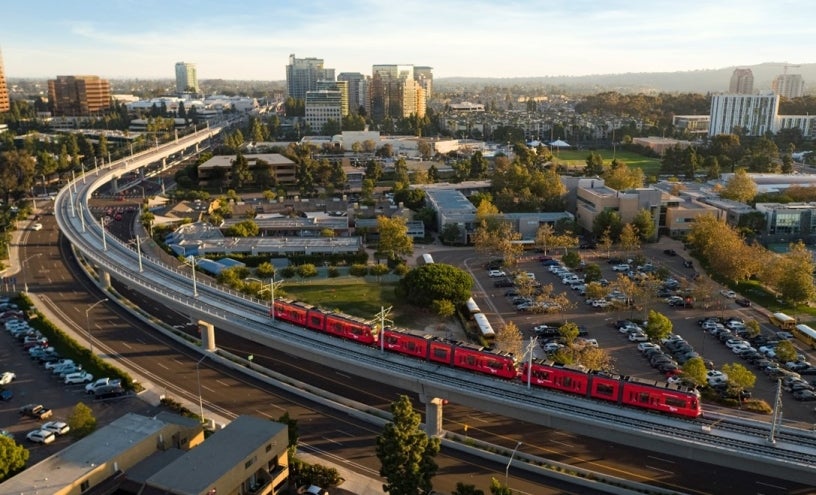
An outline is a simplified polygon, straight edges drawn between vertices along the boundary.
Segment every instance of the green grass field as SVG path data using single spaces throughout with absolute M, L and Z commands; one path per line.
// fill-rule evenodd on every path
M 616 150 L 614 154 L 615 158 L 626 163 L 630 167 L 642 168 L 646 177 L 659 175 L 660 161 L 658 158 L 648 157 L 629 151 Z M 557 164 L 561 164 L 571 167 L 583 168 L 586 164 L 586 158 L 590 155 L 590 150 L 561 150 L 554 153 L 554 160 Z M 609 164 L 613 158 L 613 150 L 609 149 L 593 150 L 602 156 L 605 164 Z
M 391 318 L 400 326 L 409 326 L 409 318 L 411 311 L 397 299 L 394 293 L 395 284 L 370 282 L 358 277 L 340 277 L 329 279 L 317 279 L 300 282 L 287 283 L 283 287 L 283 291 L 292 298 L 330 310 L 338 310 L 348 314 L 368 319 L 372 318 L 382 307 L 394 306 L 394 311 Z

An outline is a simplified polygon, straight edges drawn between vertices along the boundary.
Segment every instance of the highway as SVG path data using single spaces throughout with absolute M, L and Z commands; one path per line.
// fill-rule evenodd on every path
M 198 300 L 200 300 L 199 301 L 205 298 L 200 292 Z M 202 311 L 204 311 L 200 308 L 196 307 L 193 312 Z M 209 294 L 209 289 L 205 287 L 205 289 L 207 292 L 207 294 Z M 453 379 L 455 378 L 454 377 L 450 377 L 451 381 L 457 381 Z M 316 338 L 314 342 L 316 346 L 317 344 L 317 340 Z M 211 297 L 208 295 L 206 297 L 208 299 Z M 98 244 L 97 246 L 97 250 L 99 248 Z M 168 285 L 169 283 L 168 281 L 168 284 L 165 284 L 165 286 Z M 104 250 L 104 247 L 101 248 Z M 189 294 L 187 297 L 188 297 L 189 300 Z M 198 314 L 202 314 L 204 313 L 200 313 Z M 176 276 L 174 275 L 173 275 L 174 277 Z M 306 338 L 306 336 L 303 337 Z M 209 315 L 212 316 L 214 315 Z

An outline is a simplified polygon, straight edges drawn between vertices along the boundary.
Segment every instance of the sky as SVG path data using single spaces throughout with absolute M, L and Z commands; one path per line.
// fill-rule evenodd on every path
M 23 77 L 52 78 L 57 75 L 90 74 L 110 78 L 174 78 L 174 64 L 180 61 L 196 63 L 199 79 L 283 80 L 289 56 L 322 58 L 326 68 L 369 75 L 373 64 L 408 64 L 433 67 L 434 77 L 531 77 L 642 72 L 665 72 L 710 69 L 767 62 L 816 63 L 813 35 L 816 30 L 816 9 L 809 0 L 688 0 L 684 2 L 657 0 L 526 0 L 229 0 L 72 0 L 0 1 L 0 44 L 7 78 Z

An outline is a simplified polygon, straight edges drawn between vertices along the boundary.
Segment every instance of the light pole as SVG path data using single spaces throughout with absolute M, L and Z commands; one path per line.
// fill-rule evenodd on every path
M 271 300 L 270 303 L 270 315 L 274 323 L 275 320 L 274 309 L 275 293 L 275 289 L 282 285 L 284 281 L 282 280 L 276 282 L 274 278 L 274 273 L 273 271 L 268 287 L 261 288 L 260 292 L 269 291 Z M 265 283 L 261 280 L 253 277 L 249 277 L 245 280 L 256 281 L 262 284 Z
M 24 259 L 21 263 L 21 267 L 24 271 L 25 270 L 25 266 L 28 261 L 33 258 L 40 256 L 43 253 L 36 253 Z M 27 272 L 26 275 L 24 279 L 24 292 L 28 293 L 27 277 L 28 279 Z
M 196 271 L 195 267 L 196 265 L 196 261 L 195 256 L 191 255 L 186 257 L 187 263 L 184 263 L 190 265 L 192 269 L 193 296 L 197 298 L 198 296 L 196 280 Z
M 199 366 L 208 356 L 205 354 L 201 359 L 197 361 L 196 366 L 196 372 L 198 393 L 200 414 L 201 422 L 204 423 L 204 419 L 203 402 L 201 388 L 200 374 L 200 370 Z
M 138 259 L 139 272 L 142 273 L 143 271 L 142 254 L 141 250 L 140 237 L 137 235 L 135 238 L 135 243 L 137 249 Z M 134 241 L 129 241 L 129 245 L 134 243 Z
M 105 302 L 110 300 L 106 298 L 91 304 L 85 311 L 86 317 L 86 326 L 88 334 L 88 338 L 89 342 L 91 355 L 93 355 L 93 339 L 90 324 L 89 316 L 92 309 L 98 305 Z
M 509 488 L 509 470 L 514 456 L 518 449 L 522 444 L 522 442 L 518 440 L 517 444 L 511 454 L 510 459 L 509 459 L 506 467 L 505 480 L 505 486 Z

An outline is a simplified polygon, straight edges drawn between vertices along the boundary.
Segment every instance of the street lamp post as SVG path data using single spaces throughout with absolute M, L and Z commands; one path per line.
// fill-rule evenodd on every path
M 186 261 L 185 265 L 190 264 L 192 272 L 193 296 L 197 298 L 198 296 L 196 278 L 196 268 L 195 270 L 196 262 L 195 257 L 192 255 L 185 257 Z
M 283 283 L 283 280 L 276 282 L 274 276 L 274 272 L 272 273 L 268 287 L 264 287 L 259 291 L 269 291 L 271 300 L 270 303 L 270 315 L 273 322 L 275 321 L 274 309 L 275 293 L 275 289 Z M 261 280 L 253 277 L 249 277 L 245 280 L 256 281 L 262 284 L 265 283 Z
M 26 258 L 21 262 L 21 266 L 23 269 L 24 272 L 25 270 L 25 266 L 28 261 L 33 258 L 40 256 L 43 253 L 36 253 Z M 27 272 L 24 278 L 24 292 L 28 293 L 27 277 L 28 279 Z
M 197 361 L 196 366 L 196 373 L 199 403 L 199 407 L 201 422 L 204 423 L 203 399 L 202 397 L 200 375 L 200 365 L 208 356 L 205 354 L 201 359 Z
M 90 325 L 90 320 L 89 318 L 90 312 L 93 308 L 102 303 L 109 301 L 110 299 L 106 298 L 91 304 L 85 311 L 86 317 L 86 325 L 91 355 L 93 355 L 93 338 Z
M 505 480 L 505 486 L 509 488 L 509 469 L 515 454 L 520 446 L 522 445 L 522 441 L 518 441 L 517 444 L 511 454 L 510 459 L 509 459 L 506 467 Z

